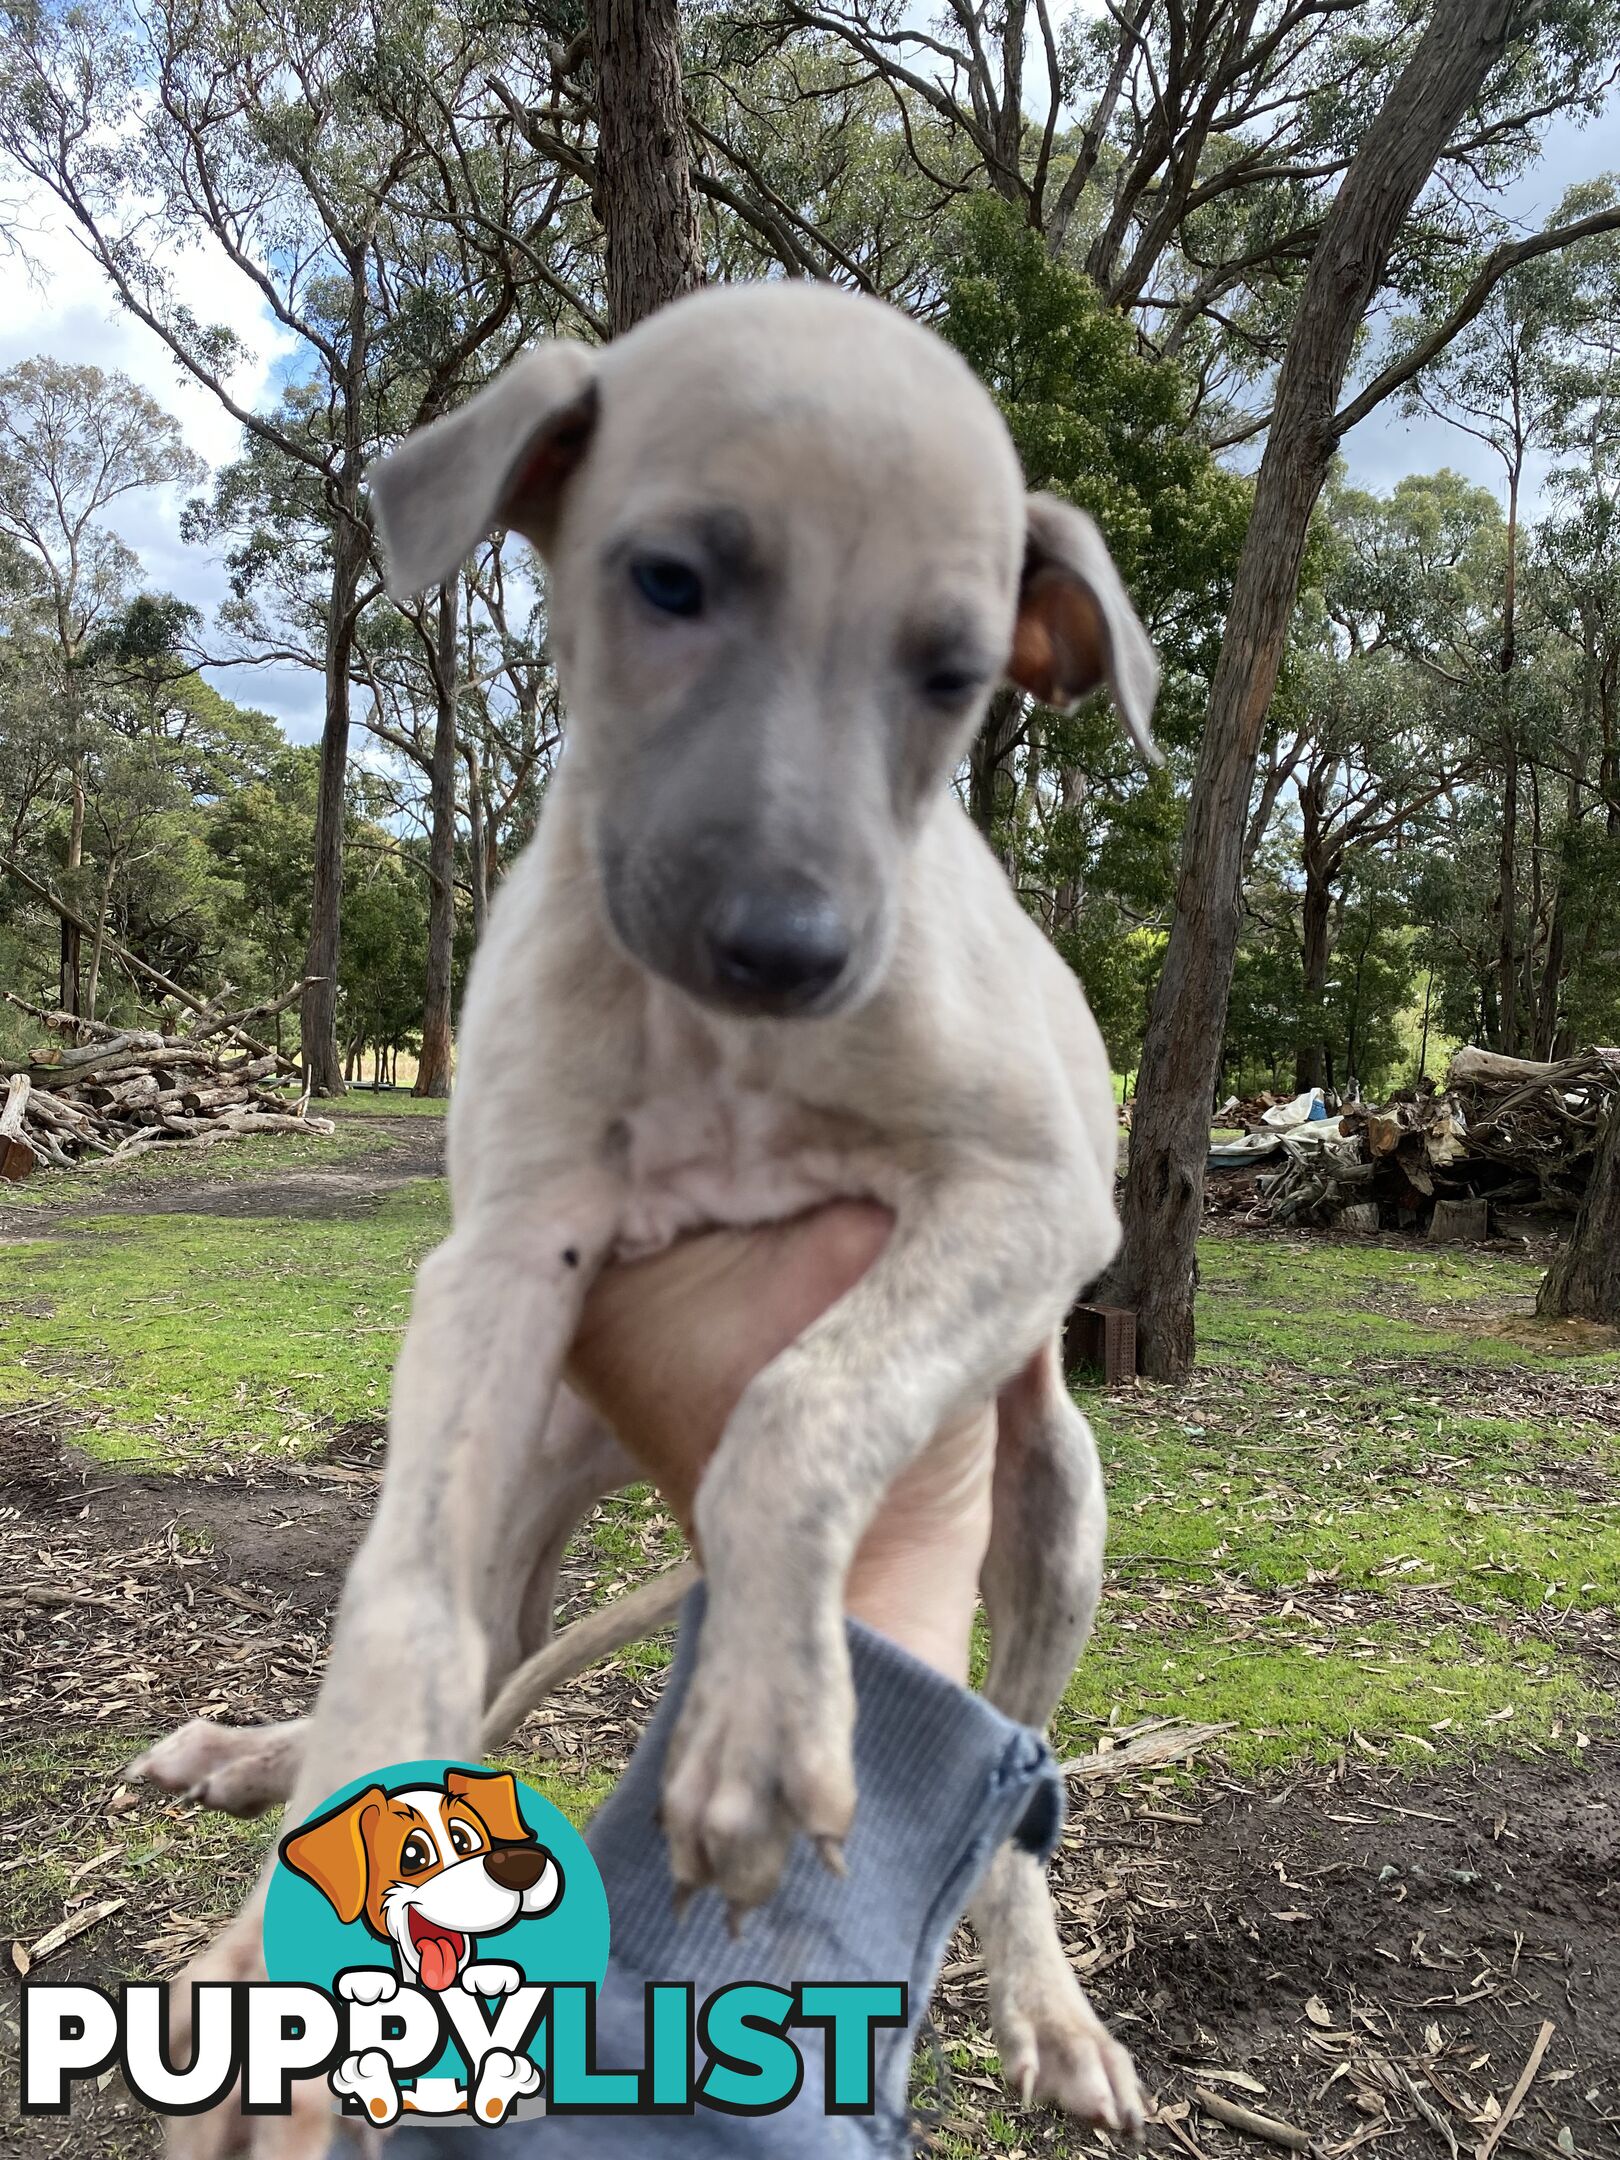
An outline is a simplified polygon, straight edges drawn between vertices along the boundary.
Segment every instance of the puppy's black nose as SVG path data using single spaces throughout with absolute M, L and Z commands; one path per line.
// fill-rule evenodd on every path
M 708 915 L 707 936 L 711 960 L 720 986 L 746 1000 L 783 1010 L 810 1003 L 840 977 L 851 956 L 851 936 L 831 899 L 809 880 L 790 877 L 771 882 L 734 886 L 723 893 Z
M 529 1889 L 540 1879 L 547 1865 L 548 1855 L 540 1846 L 517 1845 L 493 1848 L 484 1858 L 484 1870 L 501 1888 L 520 1893 Z

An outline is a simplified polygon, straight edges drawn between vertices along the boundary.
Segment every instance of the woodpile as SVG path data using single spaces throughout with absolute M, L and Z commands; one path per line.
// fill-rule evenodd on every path
M 306 1102 L 285 1093 L 285 1079 L 297 1072 L 293 1062 L 247 1032 L 250 1025 L 290 1005 L 303 986 L 299 985 L 281 997 L 243 1012 L 227 1013 L 207 1004 L 173 1025 L 173 1031 L 118 1028 L 30 1005 L 10 992 L 5 997 L 57 1037 L 22 1061 L 0 1060 L 0 1177 L 19 1179 L 41 1164 L 70 1170 L 162 1150 L 201 1148 L 255 1132 L 332 1133 L 332 1120 L 308 1115 Z
M 1382 1229 L 1421 1231 L 1440 1241 L 1488 1236 L 1494 1211 L 1510 1208 L 1567 1216 L 1575 1214 L 1589 1181 L 1606 1111 L 1620 1096 L 1620 1049 L 1591 1049 L 1545 1065 L 1467 1047 L 1456 1052 L 1441 1088 L 1428 1084 L 1398 1092 L 1386 1105 L 1348 1104 L 1341 1115 L 1279 1135 L 1277 1160 L 1256 1181 L 1250 1221 L 1371 1231 Z

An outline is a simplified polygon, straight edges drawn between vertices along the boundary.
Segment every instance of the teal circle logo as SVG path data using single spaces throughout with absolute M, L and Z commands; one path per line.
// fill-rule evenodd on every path
M 550 1801 L 508 1772 L 435 1759 L 398 1764 L 339 1789 L 305 1821 L 284 1831 L 267 1896 L 263 1934 L 269 1980 L 320 1988 L 346 2012 L 346 2045 L 329 2078 L 340 2109 L 384 2126 L 402 2119 L 473 2114 L 486 2123 L 531 2112 L 542 2083 L 543 2048 L 536 2036 L 548 1987 L 566 1982 L 600 1986 L 608 1964 L 610 1925 L 602 1881 L 584 1839 Z

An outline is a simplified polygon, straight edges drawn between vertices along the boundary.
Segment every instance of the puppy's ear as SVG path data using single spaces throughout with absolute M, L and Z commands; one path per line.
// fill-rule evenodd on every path
M 454 575 L 479 541 L 498 526 L 510 524 L 532 539 L 543 540 L 554 514 L 556 492 L 584 455 L 597 414 L 596 358 L 591 349 L 569 340 L 550 340 L 520 358 L 462 408 L 418 431 L 371 466 L 367 478 L 374 517 L 383 545 L 389 592 L 399 600 Z
M 1160 670 L 1151 643 L 1127 595 L 1098 526 L 1087 514 L 1053 495 L 1038 493 L 1028 496 L 1025 557 L 1009 678 L 1042 702 L 1066 710 L 1105 681 L 1124 724 L 1145 761 L 1163 763 L 1149 729 Z
M 536 1834 L 523 1820 L 519 1806 L 515 1780 L 510 1773 L 475 1773 L 452 1770 L 446 1773 L 445 1786 L 451 1797 L 464 1800 L 478 1815 L 496 1845 L 532 1841 Z
M 373 1786 L 339 1807 L 293 1831 L 280 1842 L 282 1862 L 314 1884 L 346 1925 L 359 1918 L 364 1908 L 369 1876 L 369 1859 L 365 1831 L 387 1798 L 380 1787 Z

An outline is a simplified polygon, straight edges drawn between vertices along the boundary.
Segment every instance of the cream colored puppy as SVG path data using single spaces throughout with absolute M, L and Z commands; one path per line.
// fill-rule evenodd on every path
M 341 1783 L 389 1761 L 467 1753 L 499 1681 L 545 1633 L 561 1545 L 584 1508 L 632 1470 L 565 1380 L 585 1291 L 602 1267 L 707 1225 L 767 1223 L 839 1195 L 882 1202 L 895 1228 L 868 1274 L 747 1387 L 697 1493 L 694 1527 L 709 1585 L 698 1667 L 669 1756 L 664 1814 L 676 1880 L 748 1908 L 769 1896 L 796 1835 L 835 1855 L 856 1804 L 841 1591 L 852 1554 L 890 1484 L 943 1424 L 981 1404 L 998 1410 L 995 1523 L 982 1585 L 995 1641 L 987 1692 L 1014 1717 L 1042 1725 L 1061 1696 L 1097 1602 L 1105 1511 L 1092 1436 L 1063 1388 L 1057 1338 L 1066 1307 L 1115 1251 L 1115 1125 L 1106 1053 L 1077 982 L 1026 915 L 948 784 L 1003 677 L 1060 706 L 1103 684 L 1145 752 L 1158 669 L 1092 522 L 1056 499 L 1027 495 L 998 411 L 958 356 L 902 314 L 821 286 L 778 284 L 713 290 L 679 302 L 606 349 L 541 345 L 463 410 L 409 440 L 374 473 L 373 499 L 398 594 L 451 577 L 483 534 L 514 526 L 546 557 L 552 641 L 571 722 L 537 835 L 500 892 L 468 992 L 449 1142 L 454 1231 L 421 1269 L 395 1383 L 384 1496 L 344 1594 L 325 1685 L 305 1733 L 239 1744 L 296 1775 L 291 1821 Z M 1003 2062 L 1014 2084 L 1119 2128 L 1141 2123 L 1135 2077 L 1074 1982 L 1035 1862 L 1005 1850 L 975 1903 Z M 168 1781 L 219 1796 L 232 1749 L 196 1733 L 167 1762 Z M 285 2122 L 262 2134 L 266 2154 L 318 2154 L 325 2128 L 312 2112 L 303 2144 Z M 231 2149 L 217 2115 L 176 2125 L 178 2152 Z M 252 1969 L 251 1919 L 215 1955 L 211 1976 Z

